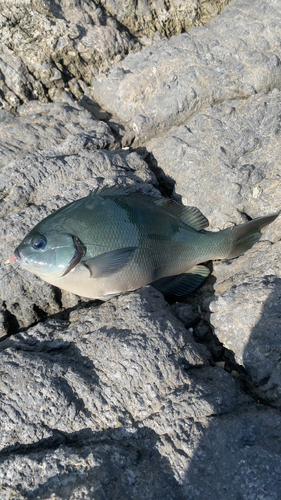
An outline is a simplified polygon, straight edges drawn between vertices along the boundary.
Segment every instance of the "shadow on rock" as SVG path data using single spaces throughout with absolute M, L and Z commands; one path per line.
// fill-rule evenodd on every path
M 207 422 L 193 423 L 201 437 L 198 441 L 187 466 L 187 470 L 182 482 L 185 488 L 186 498 L 199 498 L 203 500 L 231 499 L 238 500 L 253 498 L 275 499 L 279 497 L 280 479 L 280 457 L 281 453 L 280 434 L 280 425 L 281 417 L 279 411 L 266 405 L 274 406 L 280 408 L 280 375 L 281 343 L 280 339 L 281 325 L 280 305 L 281 293 L 281 279 L 274 276 L 266 276 L 264 280 L 265 290 L 271 290 L 264 305 L 262 315 L 253 330 L 244 351 L 244 365 L 247 371 L 247 390 L 249 397 L 248 402 L 241 405 L 237 404 L 235 411 L 209 417 Z M 260 404 L 255 403 L 251 396 L 255 398 Z
M 252 331 L 250 338 L 244 350 L 243 363 L 245 367 L 250 374 L 253 386 L 252 391 L 255 397 L 262 401 L 275 407 L 281 408 L 281 369 L 280 371 L 281 353 L 281 279 L 275 276 L 265 276 L 263 280 L 263 284 L 270 293 L 265 301 L 261 317 Z
M 170 176 L 165 173 L 163 169 L 159 166 L 158 162 L 153 153 L 148 151 L 145 147 L 140 147 L 135 149 L 135 152 L 144 158 L 149 167 L 154 174 L 159 184 L 159 187 L 162 195 L 168 197 L 172 197 L 175 193 L 174 192 L 176 181 Z M 181 200 L 181 196 L 175 195 L 175 198 L 180 204 Z
M 49 442 L 37 444 L 36 449 L 32 446 L 18 451 L 22 456 L 22 463 L 23 469 L 28 467 L 31 473 L 38 477 L 38 470 L 42 479 L 36 488 L 28 488 L 28 481 L 23 480 L 16 486 L 21 498 L 46 499 L 54 495 L 58 498 L 84 498 L 124 500 L 140 499 L 155 500 L 161 499 L 168 500 L 186 500 L 181 486 L 172 475 L 169 460 L 161 455 L 157 448 L 158 435 L 153 431 L 145 428 L 140 430 L 132 429 L 128 432 L 123 429 L 94 433 L 89 429 L 70 434 L 61 433 L 52 447 Z M 42 461 L 50 467 L 49 474 L 41 473 Z M 10 464 L 17 460 L 16 456 L 10 455 Z M 0 471 L 3 464 L 0 457 Z

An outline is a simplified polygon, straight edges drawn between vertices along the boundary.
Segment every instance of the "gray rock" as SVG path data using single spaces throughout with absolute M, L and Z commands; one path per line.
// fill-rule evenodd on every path
M 275 90 L 267 94 L 259 94 L 242 101 L 228 101 L 222 104 L 208 107 L 190 120 L 186 126 L 174 127 L 164 138 L 152 139 L 147 146 L 156 169 L 161 169 L 160 176 L 173 176 L 176 182 L 175 190 L 185 204 L 198 206 L 209 219 L 211 227 L 218 229 L 247 220 L 245 214 L 252 218 L 267 214 L 281 212 L 279 145 L 279 120 L 281 109 L 281 91 Z M 261 242 L 243 256 L 231 261 L 214 264 L 214 274 L 216 281 L 214 286 L 216 301 L 212 296 L 210 307 L 212 312 L 211 319 L 215 334 L 225 347 L 233 352 L 236 362 L 246 368 L 253 393 L 259 398 L 280 408 L 281 402 L 280 395 L 281 375 L 279 367 L 280 345 L 278 340 L 280 301 L 280 280 L 281 276 L 280 259 L 280 216 L 266 231 Z
M 262 408 L 257 405 L 234 413 L 224 414 L 217 416 L 216 412 L 206 420 L 184 421 L 185 425 L 177 420 L 174 412 L 172 417 L 174 434 L 170 437 L 161 432 L 161 427 L 156 428 L 161 437 L 161 445 L 157 447 L 169 460 L 171 465 L 177 468 L 176 480 L 181 486 L 181 498 L 201 498 L 205 500 L 246 498 L 252 500 L 256 498 L 278 500 L 280 484 L 280 447 L 277 441 L 280 432 L 276 428 L 280 421 L 280 415 L 278 411 Z M 181 453 L 176 457 L 174 451 L 175 447 Z
M 247 220 L 246 214 L 252 218 L 281 211 L 281 193 L 279 187 L 281 172 L 279 158 L 279 135 L 281 104 L 281 92 L 277 89 L 267 94 L 258 94 L 246 100 L 227 101 L 222 104 L 209 106 L 199 113 L 186 124 L 179 127 L 173 127 L 164 138 L 155 138 L 147 143 L 147 149 L 151 154 L 151 160 L 155 167 L 160 170 L 160 177 L 170 176 L 175 180 L 175 194 L 180 195 L 184 204 L 197 206 L 209 220 L 211 228 L 219 229 L 229 226 L 233 223 L 241 223 Z
M 1 343 L 2 367 L 2 382 L 1 392 L 3 396 L 1 438 L 1 449 L 18 443 L 27 444 L 33 441 L 36 433 L 39 440 L 52 436 L 52 429 L 64 432 L 75 432 L 88 428 L 97 431 L 119 427 L 123 423 L 142 420 L 159 411 L 165 401 L 184 388 L 189 369 L 205 365 L 210 353 L 202 346 L 197 344 L 179 321 L 174 318 L 160 293 L 151 287 L 113 300 L 100 306 L 72 311 L 68 321 L 52 320 L 40 324 Z M 235 407 L 238 392 L 233 385 L 233 395 L 217 402 L 217 411 L 224 411 L 224 407 Z M 196 396 L 196 377 L 194 387 L 190 392 L 190 399 Z M 13 408 L 8 404 L 12 396 L 14 401 Z M 194 411 L 192 405 L 188 405 L 192 416 Z M 209 390 L 205 388 L 207 400 Z M 15 367 L 11 373 L 9 366 Z M 214 383 L 213 392 L 217 391 Z M 11 420 L 12 413 L 16 418 Z
M 278 500 L 280 496 L 280 272 L 280 217 L 263 233 L 262 240 L 243 256 L 228 262 L 214 263 L 214 271 L 200 290 L 170 306 L 152 286 L 102 303 L 87 301 L 49 286 L 14 263 L 0 268 L 0 372 L 0 497 L 7 500 L 29 498 L 185 500 L 199 498 L 203 500 Z M 128 6 L 126 19 L 121 3 L 106 1 L 99 5 L 87 0 L 39 2 L 6 2 L 1 11 L 0 100 L 1 162 L 0 183 L 0 264 L 13 255 L 14 248 L 32 226 L 56 208 L 81 197 L 97 186 L 119 184 L 156 195 L 157 180 L 148 165 L 153 169 L 165 193 L 172 193 L 187 204 L 198 206 L 209 219 L 212 230 L 280 209 L 280 44 L 281 10 L 275 0 L 235 1 L 207 27 L 196 29 L 167 41 L 154 41 L 187 26 L 189 22 L 204 22 L 204 9 L 221 8 L 226 2 L 206 2 L 137 4 Z M 119 62 L 127 52 L 141 49 L 131 34 L 150 34 L 157 29 L 162 32 L 140 42 L 152 46 Z M 130 144 L 134 137 L 144 159 L 129 150 L 106 151 L 118 147 L 125 128 L 122 144 Z M 88 87 L 99 71 L 105 74 L 113 63 L 114 69 Z M 111 127 L 93 118 L 107 120 Z M 196 13 L 200 6 L 203 18 Z
M 137 143 L 144 145 L 151 136 L 159 135 L 174 125 L 179 125 L 184 123 L 208 104 L 222 102 L 228 99 L 244 99 L 256 93 L 267 92 L 275 87 L 281 88 L 281 75 L 279 34 L 281 27 L 281 6 L 274 0 L 244 0 L 231 2 L 224 12 L 209 23 L 208 27 L 192 28 L 189 33 L 173 37 L 167 41 L 160 41 L 136 54 L 129 54 L 122 62 L 112 67 L 108 76 L 93 79 L 92 96 L 100 105 L 135 133 Z
M 108 16 L 102 17 L 101 9 L 92 2 L 84 1 L 71 6 L 66 2 L 54 2 L 50 5 L 40 0 L 33 6 L 24 0 L 11 5 L 0 6 L 0 39 L 2 46 L 0 54 L 0 87 L 2 94 L 0 102 L 5 109 L 16 110 L 18 105 L 31 99 L 47 101 L 50 97 L 53 101 L 66 89 L 73 90 L 76 97 L 80 97 L 84 94 L 79 82 L 79 78 L 85 83 L 91 84 L 92 78 L 100 71 L 105 71 L 116 57 L 120 58 L 132 50 L 140 50 L 140 44 L 135 41 L 123 30 L 117 29 L 115 21 L 109 19 L 107 25 L 100 26 L 106 22 Z M 70 87 L 66 84 L 71 81 Z
M 30 101 L 18 108 L 17 115 L 8 114 L 4 115 L 0 123 L 0 155 L 1 167 L 13 160 L 26 154 L 60 145 L 60 154 L 73 154 L 83 149 L 106 149 L 115 146 L 115 139 L 109 127 L 103 122 L 95 120 L 91 114 L 80 105 L 69 98 L 69 102 L 43 103 L 34 101 Z
M 118 430 L 112 431 L 102 438 L 98 432 L 94 434 L 89 431 L 58 437 L 55 445 L 39 450 L 28 448 L 21 448 L 22 455 L 11 453 L 10 458 L 1 458 L 0 473 L 3 485 L 1 493 L 4 498 L 49 498 L 56 497 L 76 499 L 89 498 L 102 499 L 107 498 L 120 499 L 181 499 L 200 497 L 204 500 L 222 499 L 226 496 L 232 500 L 239 498 L 278 500 L 280 484 L 280 453 L 277 428 L 280 424 L 280 416 L 274 410 L 252 409 L 240 413 L 238 418 L 231 414 L 208 418 L 208 430 L 205 423 L 186 421 L 184 425 L 178 427 L 179 438 L 169 442 L 166 436 L 161 437 L 146 427 L 139 429 L 135 426 L 124 426 Z M 181 437 L 184 432 L 195 445 L 196 448 L 183 450 L 176 445 L 184 446 Z M 178 458 L 178 469 L 180 473 L 176 475 L 174 458 Z M 59 446 L 59 441 L 65 441 L 66 444 Z
M 140 291 L 116 298 L 98 307 L 76 310 L 70 314 L 68 321 L 49 320 L 1 342 L 1 445 L 0 460 L 1 494 L 2 498 L 49 498 L 53 495 L 65 498 L 167 498 L 219 498 L 220 491 L 226 492 L 231 499 L 237 498 L 238 492 L 247 492 L 247 498 L 254 499 L 262 486 L 269 490 L 267 498 L 277 499 L 280 485 L 280 448 L 277 444 L 280 416 L 276 411 L 257 407 L 248 396 L 243 395 L 236 380 L 221 369 L 208 366 L 208 351 L 196 342 L 179 321 L 174 318 L 162 296 L 150 286 Z
M 192 0 L 182 3 L 176 0 L 174 0 L 168 3 L 160 0 L 154 0 L 152 3 L 146 0 L 142 0 L 138 3 L 130 2 L 125 3 L 120 0 L 106 0 L 101 3 L 109 14 L 116 18 L 120 24 L 126 26 L 130 32 L 136 36 L 146 35 L 151 37 L 157 30 L 163 36 L 169 37 L 187 31 L 194 25 L 205 24 L 225 7 L 231 0 L 218 0 L 212 1 Z
M 96 151 L 91 149 L 111 139 L 106 129 L 106 125 L 90 120 L 90 124 L 94 130 L 68 137 L 64 143 L 36 153 L 26 155 L 7 164 L 0 172 L 1 197 L 0 202 L 2 218 L 0 220 L 0 251 L 2 263 L 12 256 L 15 248 L 21 240 L 34 225 L 53 211 L 70 202 L 87 195 L 89 191 L 103 185 L 130 185 L 152 194 L 159 194 L 151 184 L 157 184 L 156 179 L 143 160 L 135 153 L 123 150 L 112 152 L 102 150 Z M 35 276 L 25 272 L 14 262 L 11 266 L 1 266 L 0 273 L 1 318 L 0 323 L 1 335 L 14 332 L 19 328 L 26 327 L 38 320 L 75 305 L 80 300 L 76 296 L 62 292 L 45 283 Z M 71 116 L 74 111 L 66 107 L 58 109 Z M 75 125 L 70 123 L 69 128 L 75 130 Z M 47 138 L 52 142 L 51 130 Z M 83 125 L 89 125 L 87 117 Z M 42 144 L 39 140 L 35 146 Z M 80 129 L 78 123 L 76 129 Z M 101 134 L 105 130 L 107 134 Z
M 85 83 L 91 84 L 92 79 L 101 71 L 107 71 L 115 59 L 119 60 L 129 52 L 140 50 L 141 45 L 133 35 L 150 35 L 158 31 L 167 36 L 189 29 L 192 25 L 206 22 L 220 12 L 230 0 L 219 0 L 203 1 L 191 0 L 184 6 L 176 1 L 169 4 L 159 1 L 151 5 L 145 1 L 137 6 L 134 2 L 127 4 L 125 9 L 121 2 L 104 2 L 85 0 L 79 1 L 57 0 L 47 3 L 42 0 L 31 3 L 24 0 L 17 0 L 17 2 L 5 2 L 0 5 L 0 39 L 1 43 L 0 70 L 0 104 L 6 109 L 15 111 L 21 103 L 31 99 L 46 100 L 50 98 L 54 101 L 66 87 L 78 98 L 83 97 Z M 142 42 L 150 45 L 151 41 L 147 37 Z
M 15 111 L 22 102 L 26 102 L 32 99 L 38 99 L 45 102 L 47 101 L 44 90 L 40 82 L 38 82 L 28 70 L 21 58 L 16 56 L 12 50 L 11 50 L 2 43 L 0 46 L 0 106 L 5 109 Z
M 281 242 L 262 241 L 254 246 L 251 251 L 232 262 L 222 263 L 217 263 L 213 269 L 216 276 L 215 292 L 218 297 L 210 306 L 212 312 L 211 321 L 215 329 L 215 333 L 224 346 L 233 351 L 237 362 L 245 367 L 251 380 L 252 392 L 257 398 L 281 409 L 281 380 L 280 361 L 281 348 L 279 336 L 281 325 L 280 313 L 281 287 L 281 267 L 280 262 Z M 274 222 L 280 226 L 279 218 Z

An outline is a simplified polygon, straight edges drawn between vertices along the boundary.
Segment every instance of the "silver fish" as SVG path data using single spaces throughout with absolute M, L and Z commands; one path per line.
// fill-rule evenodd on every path
M 193 291 L 205 280 L 210 271 L 200 263 L 213 259 L 227 259 L 235 257 L 249 249 L 261 236 L 260 230 L 274 220 L 278 214 L 262 217 L 243 224 L 217 232 L 207 232 L 203 229 L 208 226 L 208 221 L 197 208 L 182 206 L 174 201 L 161 198 L 156 198 L 124 188 L 108 187 L 94 191 L 86 197 L 67 205 L 53 213 L 34 227 L 15 250 L 15 255 L 22 266 L 51 284 L 78 295 L 90 298 L 105 300 L 112 296 L 137 289 L 151 283 L 164 294 L 184 295 Z

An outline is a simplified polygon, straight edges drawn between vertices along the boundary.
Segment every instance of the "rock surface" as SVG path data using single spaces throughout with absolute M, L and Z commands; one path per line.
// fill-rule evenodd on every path
M 48 285 L 15 264 L 1 266 L 30 228 L 58 207 L 83 196 L 98 186 L 120 184 L 151 194 L 171 195 L 186 204 L 198 206 L 209 219 L 212 230 L 281 210 L 280 131 L 281 97 L 280 46 L 281 8 L 276 0 L 235 0 L 206 26 L 193 28 L 187 33 L 180 33 L 220 12 L 229 1 L 151 2 L 127 3 L 115 1 L 66 0 L 49 2 L 24 0 L 0 5 L 0 160 L 0 258 L 0 415 L 0 496 L 4 499 L 127 499 L 278 500 L 280 496 L 281 383 L 280 364 L 281 235 L 280 216 L 267 229 L 258 243 L 244 255 L 230 261 L 213 263 L 213 272 L 204 285 L 191 295 L 176 302 L 150 287 L 102 303 L 85 300 Z M 132 144 L 131 149 L 120 149 L 120 145 Z
M 281 244 L 280 240 L 274 243 L 267 241 L 260 242 L 248 253 L 238 259 L 238 262 L 219 263 L 214 266 L 214 271 L 216 275 L 215 291 L 218 299 L 211 303 L 212 322 L 219 340 L 229 349 L 235 353 L 235 358 L 239 364 L 244 366 L 252 379 L 253 393 L 260 399 L 267 402 L 276 407 L 281 408 L 281 374 L 279 361 L 281 352 L 280 338 L 281 322 L 281 266 L 280 262 Z
M 77 310 L 71 313 L 67 321 L 49 320 L 1 342 L 1 390 L 2 396 L 0 472 L 3 499 L 14 495 L 18 498 L 50 498 L 52 494 L 64 498 L 160 498 L 160 494 L 166 499 L 198 495 L 202 498 L 214 498 L 223 490 L 234 500 L 239 492 L 256 499 L 261 483 L 260 477 L 267 474 L 268 467 L 272 472 L 270 484 L 279 485 L 280 471 L 280 446 L 272 447 L 272 440 L 279 436 L 280 414 L 275 410 L 259 409 L 249 396 L 243 395 L 236 379 L 219 368 L 210 368 L 207 349 L 194 341 L 181 322 L 173 317 L 162 296 L 150 286 L 138 292 L 114 299 L 100 306 Z M 268 478 L 263 485 L 265 492 L 268 488 Z M 268 491 L 268 499 L 277 497 Z M 235 494 L 231 491 L 237 480 Z
M 179 33 L 195 24 L 205 23 L 223 9 L 230 0 L 190 0 L 184 4 L 175 1 L 168 4 L 159 0 L 153 4 L 144 1 L 139 5 L 121 2 L 84 0 L 80 1 L 56 0 L 50 2 L 25 0 L 9 1 L 0 4 L 0 103 L 5 109 L 15 111 L 19 105 L 32 99 L 45 101 L 58 99 L 65 88 L 78 99 L 84 96 L 93 78 L 100 72 L 106 72 L 115 60 L 119 60 L 129 53 L 140 50 L 141 45 L 153 43 L 147 36 L 140 42 L 136 36 L 141 35 L 151 35 L 158 30 L 164 37 Z
M 94 79 L 92 95 L 99 104 L 135 132 L 136 141 L 143 145 L 151 135 L 159 135 L 172 126 L 184 123 L 208 104 L 221 102 L 228 99 L 244 99 L 254 94 L 270 90 L 281 85 L 281 50 L 279 40 L 279 35 L 281 28 L 281 13 L 279 4 L 274 1 L 255 0 L 248 2 L 243 1 L 234 3 L 217 18 L 209 23 L 208 27 L 192 28 L 189 33 L 174 37 L 167 41 L 160 41 L 136 54 L 131 54 L 120 63 L 112 68 L 108 76 Z
M 107 12 L 115 18 L 122 25 L 126 26 L 130 32 L 136 36 L 144 35 L 151 36 L 157 31 L 163 35 L 168 37 L 180 34 L 184 31 L 188 31 L 192 26 L 206 23 L 223 9 L 231 0 L 213 0 L 215 1 L 190 0 L 186 2 L 181 2 L 174 0 L 170 2 L 166 2 L 159 0 L 150 1 L 142 0 L 136 4 L 135 3 L 123 2 L 120 0 L 104 0 L 102 4 Z
M 202 111 L 198 113 L 185 125 L 174 127 L 162 138 L 155 138 L 147 142 L 147 149 L 151 156 L 150 160 L 156 169 L 160 169 L 159 176 L 171 176 L 175 181 L 175 193 L 181 197 L 184 204 L 197 206 L 208 219 L 211 227 L 219 230 L 225 225 L 241 223 L 253 218 L 272 213 L 278 213 L 281 206 L 281 196 L 280 187 L 281 168 L 279 160 L 280 152 L 280 131 L 281 91 L 276 89 L 267 94 L 261 93 L 244 100 L 227 101 L 221 104 L 208 106 Z
M 65 94 L 65 101 L 53 103 L 42 103 L 34 101 L 28 102 L 18 108 L 16 115 L 6 112 L 3 113 L 0 125 L 0 152 L 1 168 L 12 160 L 20 157 L 27 153 L 32 153 L 38 150 L 43 150 L 59 144 L 59 148 L 60 154 L 73 154 L 84 148 L 89 150 L 100 149 L 107 149 L 112 146 L 116 146 L 116 140 L 110 128 L 103 122 L 96 120 L 89 111 L 85 110 L 82 106 L 76 103 Z

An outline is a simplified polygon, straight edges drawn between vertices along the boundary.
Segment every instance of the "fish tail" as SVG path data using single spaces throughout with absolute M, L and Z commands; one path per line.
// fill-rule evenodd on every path
M 250 248 L 260 239 L 261 235 L 261 229 L 269 224 L 274 221 L 279 214 L 274 214 L 268 216 L 260 217 L 240 225 L 235 226 L 232 228 L 228 228 L 222 232 L 225 236 L 229 243 L 227 255 L 223 258 L 232 258 L 236 257 L 240 255 Z

